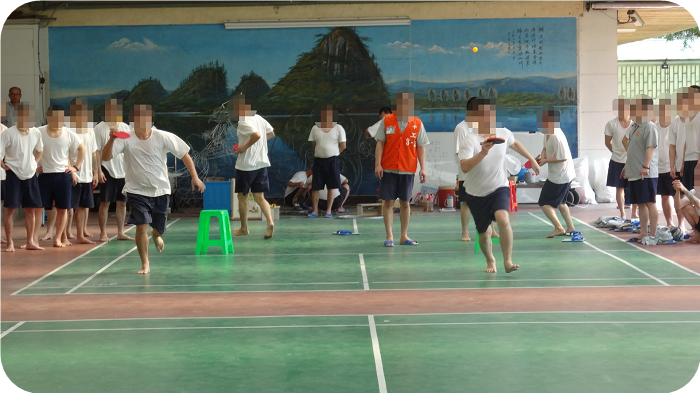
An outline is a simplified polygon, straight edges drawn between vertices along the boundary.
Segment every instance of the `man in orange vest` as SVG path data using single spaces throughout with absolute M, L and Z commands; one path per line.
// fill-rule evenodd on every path
M 383 214 L 387 238 L 383 245 L 393 248 L 394 244 L 392 229 L 393 223 L 393 206 L 396 199 L 400 199 L 401 245 L 417 245 L 417 242 L 409 238 L 407 233 L 410 216 L 410 199 L 418 163 L 420 163 L 419 177 L 422 184 L 426 181 L 425 164 L 425 145 L 429 144 L 426 131 L 420 119 L 413 115 L 413 93 L 402 92 L 397 94 L 396 103 L 396 112 L 385 116 L 379 123 L 375 137 L 377 141 L 375 153 L 375 174 L 380 180 L 379 197 L 383 202 Z

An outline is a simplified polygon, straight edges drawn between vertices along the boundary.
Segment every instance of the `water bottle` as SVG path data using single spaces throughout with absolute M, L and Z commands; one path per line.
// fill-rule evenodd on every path
M 428 212 L 432 212 L 433 210 L 434 201 L 433 194 L 430 194 L 428 198 L 427 205 L 427 210 Z
M 454 206 L 454 198 L 452 195 L 448 195 L 446 199 L 446 203 L 445 204 L 447 208 L 453 208 Z

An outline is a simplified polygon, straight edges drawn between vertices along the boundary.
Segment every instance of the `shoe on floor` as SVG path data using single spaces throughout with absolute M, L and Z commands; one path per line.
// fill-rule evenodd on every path
M 657 245 L 658 243 L 658 238 L 654 236 L 646 236 L 641 239 L 640 243 L 644 245 Z

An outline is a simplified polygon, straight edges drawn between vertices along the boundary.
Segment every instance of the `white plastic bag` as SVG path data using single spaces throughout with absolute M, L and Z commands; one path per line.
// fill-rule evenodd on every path
M 594 175 L 593 188 L 595 192 L 597 203 L 606 203 L 615 202 L 616 198 L 616 192 L 615 188 L 606 186 L 608 169 L 609 165 L 609 160 L 604 158 L 595 159 L 594 166 Z
M 575 176 L 574 180 L 582 186 L 576 190 L 580 197 L 580 203 L 585 204 L 597 204 L 593 190 L 588 179 L 589 171 L 588 157 L 584 156 L 573 160 L 575 172 Z

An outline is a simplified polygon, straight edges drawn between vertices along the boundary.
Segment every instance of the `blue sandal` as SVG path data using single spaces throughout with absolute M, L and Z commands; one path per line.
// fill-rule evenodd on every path
M 388 241 L 385 241 L 384 244 L 385 247 L 394 247 L 394 241 L 392 240 Z
M 309 213 L 307 217 L 310 218 L 317 218 L 317 215 L 313 213 Z
M 325 218 L 331 218 L 333 217 L 332 213 L 326 213 L 325 216 Z
M 633 237 L 628 240 L 627 241 L 627 242 L 634 243 L 638 243 L 639 241 L 640 240 L 636 237 Z
M 410 239 L 408 239 L 400 243 L 402 245 L 407 245 L 414 246 L 418 244 L 418 242 Z

